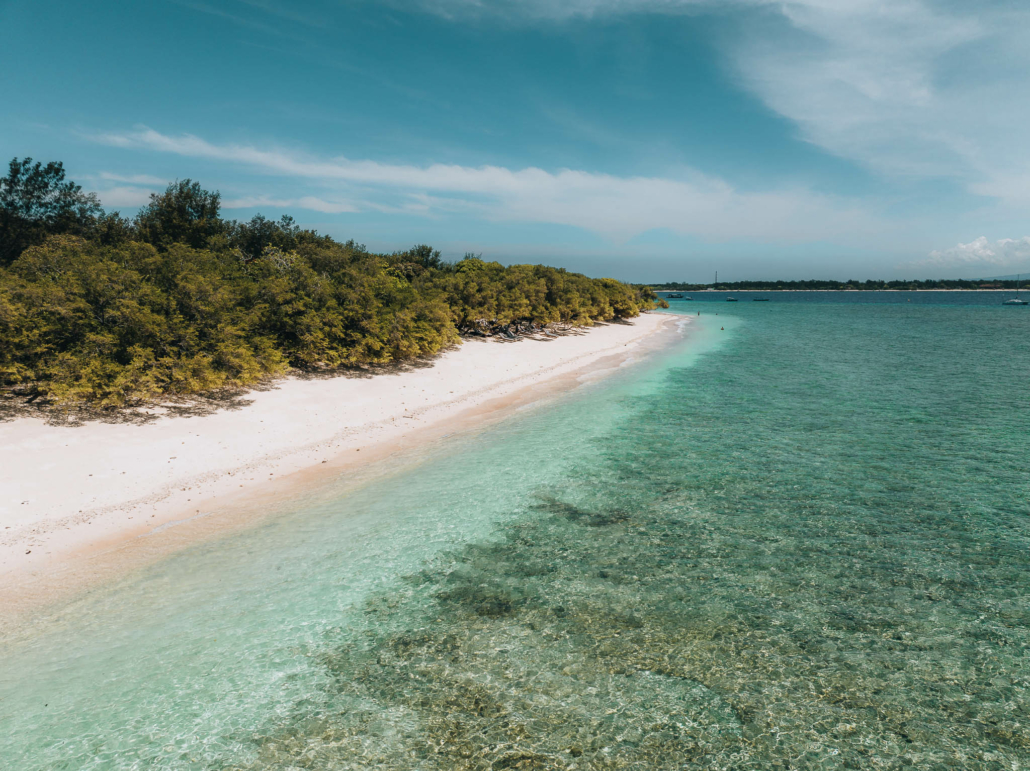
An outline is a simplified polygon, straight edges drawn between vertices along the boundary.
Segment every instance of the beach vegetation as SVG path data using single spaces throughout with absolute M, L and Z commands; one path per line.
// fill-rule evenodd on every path
M 94 194 L 84 193 L 79 185 L 65 179 L 65 172 L 62 163 L 52 162 L 45 165 L 30 158 L 14 159 L 9 163 L 8 174 L 0 179 L 0 266 L 9 264 L 29 246 L 41 243 L 48 237 L 55 234 L 76 234 L 83 235 L 108 226 L 100 202 Z
M 289 217 L 232 222 L 221 217 L 219 195 L 188 179 L 172 183 L 130 219 L 102 210 L 95 198 L 64 178 L 63 167 L 15 160 L 2 188 L 4 262 L 0 266 L 0 388 L 10 398 L 108 408 L 247 385 L 288 371 L 376 367 L 428 357 L 470 335 L 514 336 L 632 317 L 654 306 L 654 292 L 610 279 L 596 279 L 541 265 L 502 265 L 471 254 L 452 264 L 428 244 L 389 254 L 374 253 L 354 241 L 342 242 L 300 227 Z

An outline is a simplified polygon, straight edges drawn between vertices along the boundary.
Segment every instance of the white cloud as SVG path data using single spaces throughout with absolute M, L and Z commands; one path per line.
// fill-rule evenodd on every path
M 638 12 L 682 12 L 686 9 L 713 5 L 713 0 L 493 0 L 420 0 L 421 7 L 431 12 L 450 18 L 473 16 L 499 16 L 511 18 L 521 18 L 563 20 L 578 17 L 589 18 Z M 725 5 L 747 4 L 750 0 L 726 0 Z
M 124 175 L 108 172 L 101 172 L 98 174 L 85 176 L 83 180 L 89 182 L 105 207 L 124 208 L 136 208 L 148 204 L 151 194 L 167 185 L 167 181 L 158 177 L 144 174 Z
M 222 207 L 228 209 L 235 209 L 269 207 L 281 209 L 286 208 L 299 208 L 326 213 L 346 213 L 359 211 L 358 207 L 353 203 L 345 201 L 328 201 L 317 197 L 311 196 L 289 199 L 275 199 L 265 196 L 246 196 L 241 198 L 222 201 Z
M 914 264 L 921 266 L 934 267 L 962 267 L 966 266 L 1005 267 L 1015 266 L 1030 261 L 1030 236 L 1017 239 L 1001 239 L 993 242 L 982 236 L 969 243 L 960 243 L 948 249 L 932 251 L 926 259 Z
M 152 190 L 134 186 L 118 186 L 103 190 L 95 191 L 105 207 L 126 207 L 133 208 L 146 205 L 149 201 Z
M 1012 163 L 1011 151 L 1022 153 L 1023 142 L 1017 123 L 1008 122 L 1026 114 L 1026 105 L 1000 97 L 999 87 L 1013 72 L 1025 70 L 1026 57 L 1005 61 L 1003 38 L 1011 34 L 1002 16 L 986 5 L 969 6 L 965 13 L 942 9 L 940 4 L 918 0 L 788 0 L 779 6 L 780 23 L 751 24 L 729 50 L 745 84 L 773 109 L 797 123 L 804 138 L 840 156 L 855 160 L 882 174 L 953 178 L 969 185 L 988 179 Z M 1014 19 L 1017 27 L 1028 28 L 1027 20 Z
M 222 208 L 231 209 L 256 208 L 260 207 L 283 208 L 295 205 L 295 200 L 291 199 L 277 199 L 266 196 L 245 196 L 234 199 L 221 200 L 221 204 Z
M 636 13 L 716 12 L 731 20 L 735 30 L 725 37 L 725 53 L 744 85 L 774 110 L 797 124 L 802 137 L 834 154 L 854 160 L 882 174 L 954 178 L 974 194 L 992 196 L 1016 206 L 1030 202 L 1030 147 L 1025 140 L 1025 128 L 1030 122 L 1030 48 L 1025 42 L 1030 31 L 1030 8 L 1025 4 L 998 2 L 955 3 L 948 0 L 570 0 L 423 0 L 422 7 L 446 16 L 500 17 L 540 23 Z
M 221 204 L 223 209 L 266 208 L 284 209 L 295 208 L 333 214 L 359 211 L 358 207 L 349 201 L 327 200 L 313 196 L 279 199 L 266 196 L 244 196 L 239 198 L 223 200 Z M 131 185 L 123 185 L 95 191 L 105 207 L 139 207 L 147 204 L 154 190 Z M 104 173 L 100 177 L 107 180 L 136 181 L 142 183 L 158 179 L 141 175 L 130 178 L 124 178 Z M 160 179 L 157 183 L 164 184 Z
M 688 170 L 678 178 L 626 177 L 566 169 L 552 172 L 533 167 L 516 170 L 494 166 L 472 167 L 442 164 L 423 166 L 389 164 L 343 158 L 321 159 L 286 151 L 239 145 L 216 145 L 191 135 L 173 137 L 145 128 L 136 131 L 96 136 L 95 140 L 119 147 L 147 149 L 187 156 L 244 164 L 260 171 L 308 181 L 346 192 L 334 202 L 312 197 L 276 201 L 274 205 L 292 204 L 327 212 L 366 209 L 430 214 L 457 211 L 473 212 L 492 221 L 523 221 L 572 225 L 621 241 L 659 227 L 714 240 L 737 239 L 808 241 L 864 235 L 886 229 L 883 222 L 856 203 L 794 187 L 762 192 L 738 191 L 724 181 Z M 272 199 L 246 198 L 225 203 L 227 207 L 273 204 Z
M 126 183 L 134 185 L 163 186 L 167 185 L 168 181 L 158 177 L 143 174 L 135 175 L 120 175 L 108 172 L 101 172 L 98 178 L 108 181 Z

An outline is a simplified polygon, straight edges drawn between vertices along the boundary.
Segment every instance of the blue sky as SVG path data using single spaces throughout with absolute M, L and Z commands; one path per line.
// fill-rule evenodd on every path
M 453 258 L 470 250 L 506 262 L 546 262 L 593 274 L 643 281 L 763 278 L 992 276 L 1030 270 L 1030 46 L 1030 9 L 1023 3 L 944 3 L 919 0 L 595 0 L 426 0 L 411 2 L 224 0 L 72 3 L 51 0 L 1 2 L 0 152 L 64 162 L 71 176 L 127 215 L 171 180 L 189 177 L 222 192 L 227 217 L 291 214 L 302 224 L 385 251 L 429 241 Z

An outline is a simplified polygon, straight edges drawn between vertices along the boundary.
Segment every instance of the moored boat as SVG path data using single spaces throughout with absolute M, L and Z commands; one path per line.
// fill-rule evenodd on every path
M 1008 306 L 1023 305 L 1028 305 L 1027 301 L 1025 301 L 1019 298 L 1019 280 L 1021 276 L 1017 275 L 1016 284 L 1016 297 L 1005 301 L 1001 304 Z

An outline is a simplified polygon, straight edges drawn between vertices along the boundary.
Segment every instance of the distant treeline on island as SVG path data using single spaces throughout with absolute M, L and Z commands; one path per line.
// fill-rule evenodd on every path
M 471 254 L 450 264 L 426 244 L 390 254 L 373 253 L 351 240 L 344 243 L 297 226 L 288 215 L 274 222 L 259 215 L 244 223 L 220 217 L 220 195 L 188 179 L 171 184 L 130 219 L 104 211 L 95 195 L 66 180 L 61 163 L 40 164 L 12 159 L 7 176 L 0 179 L 0 391 L 8 397 L 115 407 L 163 396 L 186 395 L 250 383 L 288 370 L 373 366 L 432 355 L 466 335 L 508 334 L 545 325 L 578 325 L 633 316 L 660 303 L 650 289 L 536 265 L 503 266 Z
M 941 280 L 867 280 L 862 282 L 855 280 L 842 281 L 826 280 L 764 281 L 721 282 L 709 284 L 674 282 L 649 285 L 654 291 L 704 291 L 710 289 L 718 291 L 837 291 L 938 290 L 1017 289 L 1017 279 L 945 279 Z M 1018 287 L 1030 286 L 1030 281 L 1018 280 Z

